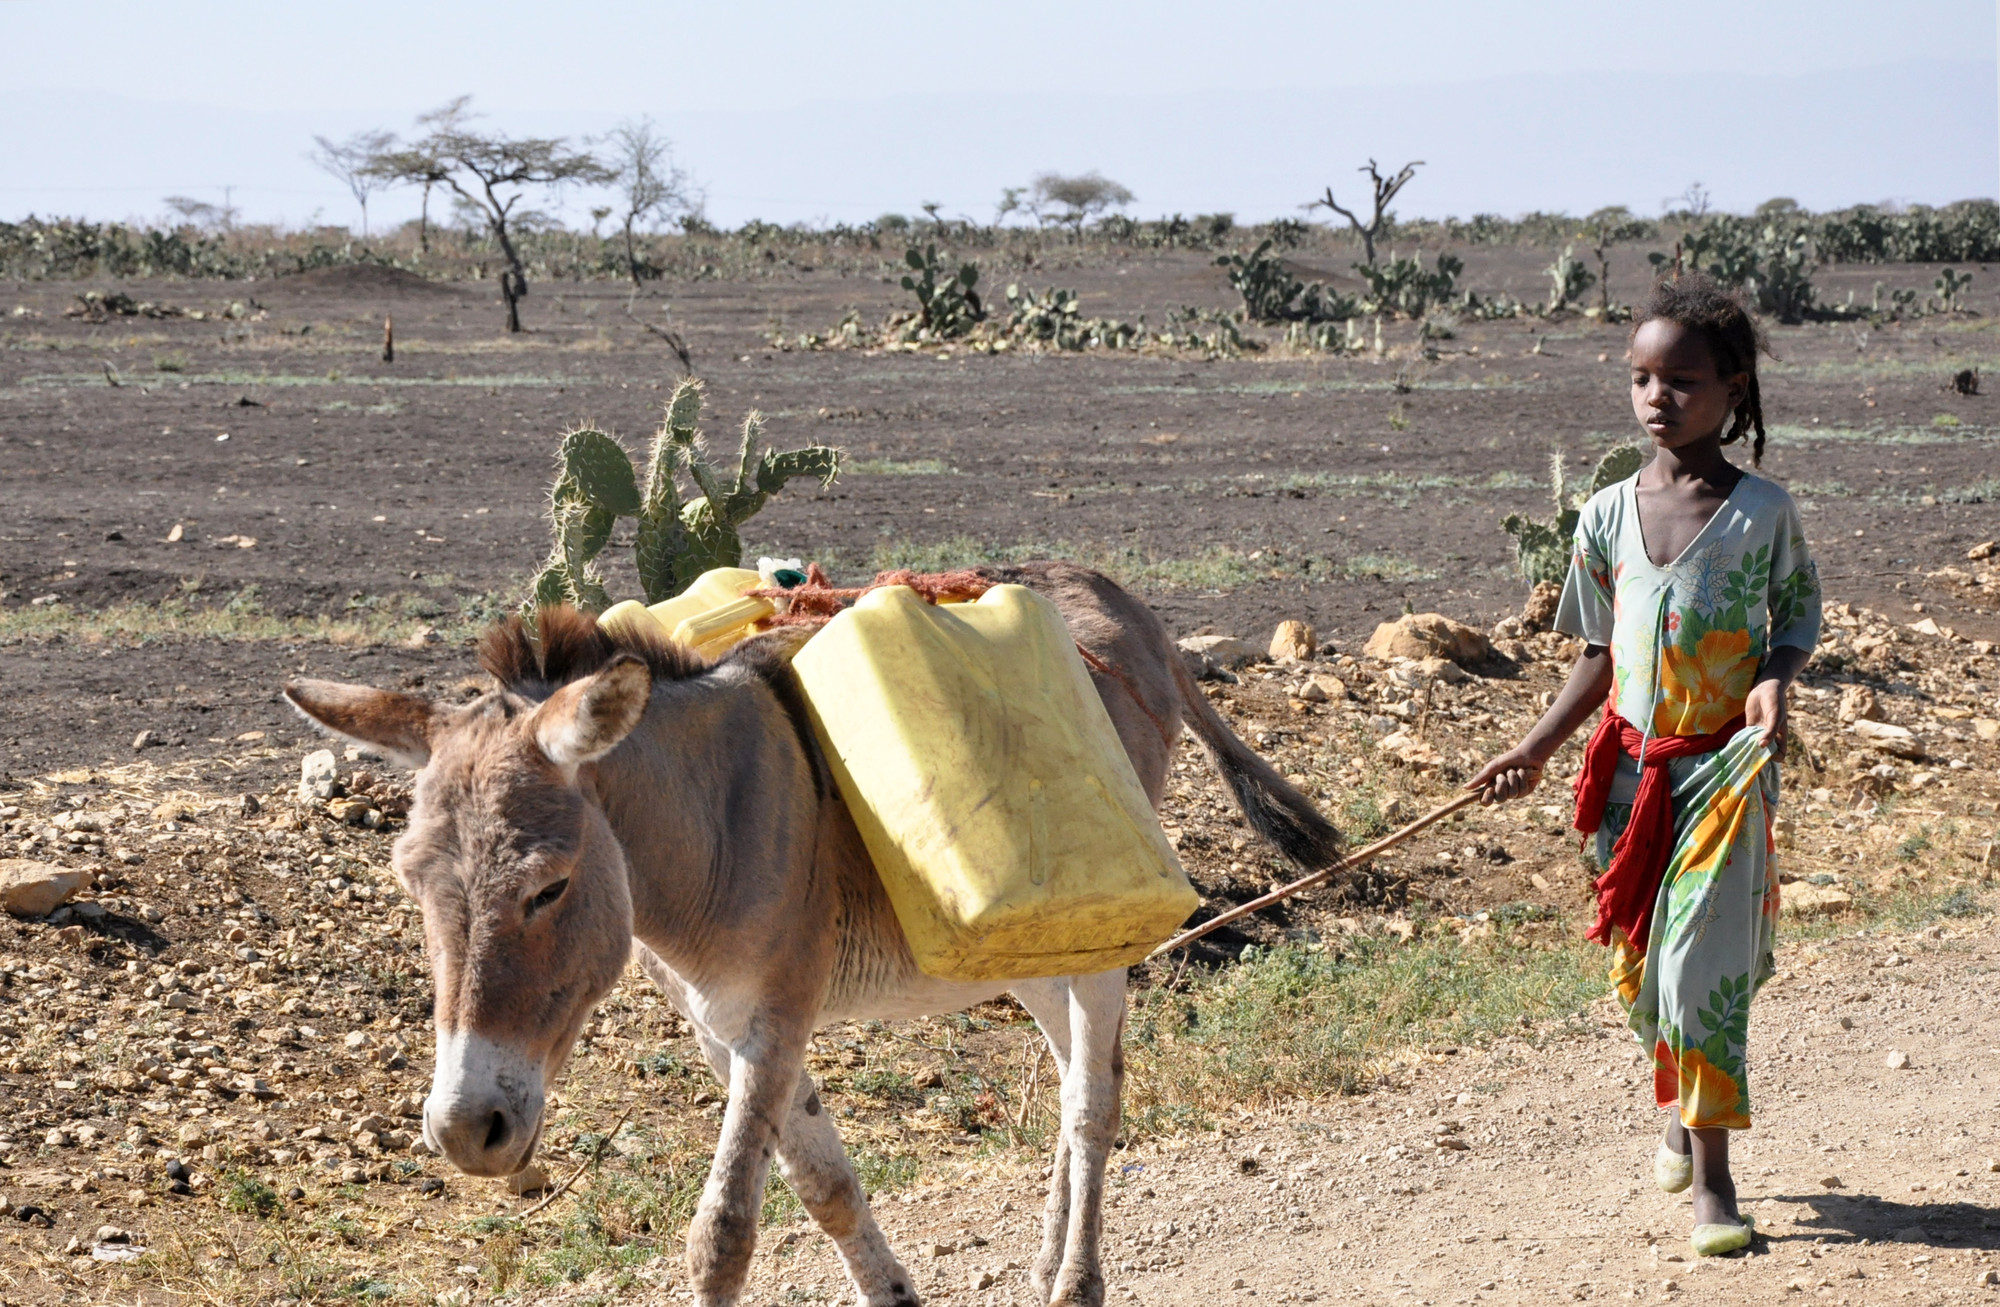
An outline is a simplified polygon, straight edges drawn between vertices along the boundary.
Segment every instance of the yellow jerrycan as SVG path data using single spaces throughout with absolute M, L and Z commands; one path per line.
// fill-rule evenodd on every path
M 922 970 L 945 979 L 973 981 L 1088 973 L 1137 962 L 1185 921 L 1199 902 L 1164 834 L 1056 607 L 1026 587 L 998 585 L 973 603 L 932 606 L 907 587 L 877 588 L 833 619 L 793 657 L 822 747 Z
M 654 623 L 657 630 L 713 659 L 752 633 L 753 623 L 777 610 L 768 600 L 742 597 L 744 591 L 763 585 L 761 574 L 750 568 L 717 568 L 704 573 L 678 596 L 648 607 L 635 600 L 622 601 L 604 612 L 599 620 L 606 628 L 625 623 Z

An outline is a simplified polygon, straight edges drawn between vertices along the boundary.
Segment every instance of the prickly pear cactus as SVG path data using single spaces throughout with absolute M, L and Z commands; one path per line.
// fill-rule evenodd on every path
M 1520 574 L 1531 586 L 1543 581 L 1564 582 L 1571 560 L 1573 538 L 1581 507 L 1596 493 L 1635 474 L 1645 462 L 1640 446 L 1628 444 L 1613 448 L 1599 460 L 1586 490 L 1569 495 L 1561 453 L 1551 456 L 1551 482 L 1556 517 L 1543 523 L 1515 513 L 1503 518 L 1502 529 L 1515 539 Z
M 698 429 L 703 388 L 692 379 L 677 386 L 654 441 L 642 483 L 629 454 L 613 437 L 589 427 L 565 432 L 558 453 L 558 473 L 550 492 L 551 553 L 533 584 L 525 608 L 564 602 L 595 613 L 612 605 L 596 560 L 609 543 L 618 517 L 636 518 L 635 561 L 648 604 L 673 597 L 707 569 L 741 564 L 740 527 L 792 478 L 810 476 L 829 486 L 839 473 L 840 451 L 819 445 L 786 452 L 758 451 L 762 433 L 761 418 L 755 412 L 746 419 L 735 478 L 725 484 L 708 462 L 706 444 Z M 700 494 L 684 502 L 678 475 L 685 471 Z

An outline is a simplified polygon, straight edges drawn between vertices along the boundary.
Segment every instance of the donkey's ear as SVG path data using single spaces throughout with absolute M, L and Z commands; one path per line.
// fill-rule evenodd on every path
M 286 684 L 284 695 L 298 712 L 329 730 L 378 749 L 397 762 L 419 768 L 430 758 L 430 737 L 442 714 L 427 700 L 400 693 L 363 686 L 302 678 Z
M 536 709 L 530 722 L 537 743 L 550 760 L 567 771 L 596 760 L 611 752 L 636 726 L 647 708 L 651 690 L 651 672 L 644 661 L 627 653 L 616 658 L 600 672 L 563 687 Z

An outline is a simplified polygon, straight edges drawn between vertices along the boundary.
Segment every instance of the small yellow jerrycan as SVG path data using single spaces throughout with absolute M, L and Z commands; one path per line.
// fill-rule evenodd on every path
M 743 592 L 764 584 L 758 571 L 741 568 L 717 568 L 704 573 L 678 596 L 648 607 L 635 600 L 623 601 L 606 610 L 598 621 L 607 628 L 623 623 L 652 623 L 668 636 L 713 659 L 751 634 L 754 622 L 777 611 L 768 600 L 742 597 Z
M 832 620 L 793 657 L 822 746 L 919 964 L 927 974 L 956 981 L 1014 979 L 1100 971 L 1138 961 L 1182 924 L 1199 903 L 1152 809 L 1057 609 L 1027 587 L 998 585 L 973 603 L 933 607 L 906 586 L 875 589 Z

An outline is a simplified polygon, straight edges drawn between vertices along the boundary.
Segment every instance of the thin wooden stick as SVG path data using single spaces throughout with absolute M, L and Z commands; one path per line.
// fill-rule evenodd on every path
M 1337 874 L 1357 869 L 1377 856 L 1453 813 L 1484 798 L 1484 790 L 1464 794 L 1339 862 L 1227 911 L 1208 921 L 1171 939 L 1147 956 L 1149 961 L 1185 946 L 1226 924 L 1322 883 Z
M 558 1187 L 521 1215 L 518 1219 L 525 1220 L 537 1214 L 561 1198 L 582 1174 L 589 1167 L 600 1160 L 604 1150 L 615 1137 L 632 1113 L 634 1105 L 628 1105 L 624 1112 L 609 1132 L 602 1137 L 589 1158 L 580 1163 Z

